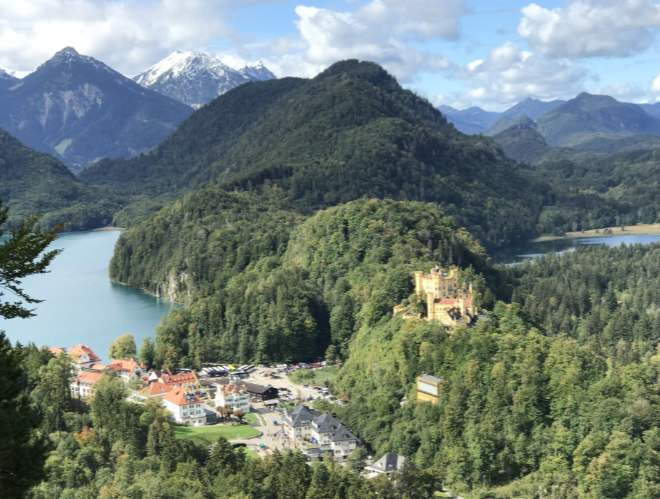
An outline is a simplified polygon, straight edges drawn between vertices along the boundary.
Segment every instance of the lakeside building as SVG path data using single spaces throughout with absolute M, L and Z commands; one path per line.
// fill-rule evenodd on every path
M 71 357 L 78 372 L 84 369 L 91 369 L 93 365 L 98 364 L 101 359 L 86 345 L 79 344 L 74 347 L 52 347 L 48 350 L 56 356 L 65 353 Z
M 77 397 L 86 398 L 94 393 L 94 385 L 103 377 L 103 373 L 99 371 L 89 371 L 81 371 L 71 383 L 70 387 L 72 396 Z

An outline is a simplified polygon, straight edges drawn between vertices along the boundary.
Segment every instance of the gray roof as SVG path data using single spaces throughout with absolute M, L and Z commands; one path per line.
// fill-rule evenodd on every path
M 287 413 L 287 416 L 291 427 L 308 426 L 313 420 L 319 416 L 318 412 L 311 408 L 303 404 L 297 406 L 293 409 Z
M 418 377 L 424 380 L 433 382 L 437 383 L 441 383 L 442 381 L 442 379 L 431 375 L 426 373 L 423 373 Z
M 372 468 L 378 471 L 385 472 L 391 472 L 396 471 L 401 469 L 405 461 L 405 457 L 393 452 L 388 452 L 370 466 Z

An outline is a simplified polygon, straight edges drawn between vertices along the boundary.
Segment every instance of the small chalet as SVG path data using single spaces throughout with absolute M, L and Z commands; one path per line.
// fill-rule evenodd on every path
M 402 470 L 406 458 L 393 452 L 388 452 L 370 466 L 365 467 L 365 471 L 369 472 L 371 477 L 381 474 L 389 475 L 393 472 Z
M 164 407 L 167 410 L 173 415 L 176 422 L 190 426 L 201 426 L 206 424 L 206 417 L 203 400 L 192 392 L 182 389 L 174 389 L 164 395 L 162 399 Z
M 81 371 L 71 383 L 71 390 L 72 396 L 77 397 L 86 398 L 93 394 L 94 390 L 94 386 L 102 377 L 104 373 L 97 371 Z

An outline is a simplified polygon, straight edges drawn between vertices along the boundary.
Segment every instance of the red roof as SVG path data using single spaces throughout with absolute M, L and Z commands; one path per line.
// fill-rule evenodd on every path
M 91 361 L 96 362 L 100 362 L 101 359 L 97 356 L 94 353 L 90 348 L 85 345 L 80 344 L 70 349 L 69 354 L 79 358 L 86 354 L 88 355 Z
M 83 371 L 75 378 L 74 382 L 86 383 L 92 385 L 96 383 L 103 375 L 103 373 L 95 371 Z
M 195 404 L 199 403 L 203 403 L 202 399 L 192 392 L 186 391 L 188 390 L 179 389 L 177 390 L 173 390 L 166 394 L 163 399 L 175 404 L 179 406 Z
M 192 371 L 188 373 L 183 373 L 175 375 L 171 375 L 163 374 L 160 379 L 160 381 L 170 386 L 192 383 L 198 384 L 198 380 L 196 376 Z
M 141 393 L 149 397 L 160 396 L 172 391 L 172 388 L 160 382 L 153 382 L 148 385 L 139 391 Z
M 112 369 L 118 372 L 124 370 L 131 373 L 140 365 L 133 359 L 126 359 L 124 360 L 113 360 L 107 367 L 107 369 Z M 141 366 L 144 367 L 144 364 Z
M 56 356 L 60 354 L 61 353 L 65 353 L 65 351 L 63 348 L 59 347 L 50 347 L 49 350 L 52 354 Z

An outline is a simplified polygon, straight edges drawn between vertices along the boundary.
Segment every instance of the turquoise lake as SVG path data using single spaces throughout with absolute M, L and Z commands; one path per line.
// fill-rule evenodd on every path
M 30 297 L 45 300 L 30 307 L 34 309 L 36 316 L 28 319 L 0 319 L 0 330 L 4 330 L 13 344 L 18 341 L 24 344 L 33 342 L 38 346 L 74 346 L 81 343 L 89 346 L 104 362 L 108 362 L 108 347 L 119 336 L 129 333 L 134 336 L 138 350 L 145 336 L 154 337 L 155 328 L 174 305 L 149 295 L 139 290 L 110 282 L 108 278 L 108 264 L 121 231 L 97 231 L 62 234 L 51 247 L 64 249 L 51 264 L 49 273 L 29 277 L 23 280 L 22 288 Z M 11 301 L 10 293 L 6 293 L 2 298 Z
M 563 239 L 539 242 L 532 242 L 511 248 L 493 255 L 493 261 L 497 263 L 508 264 L 514 264 L 529 258 L 539 257 L 547 253 L 554 252 L 560 253 L 564 251 L 570 251 L 580 245 L 598 245 L 602 244 L 611 247 L 616 247 L 622 245 L 647 244 L 660 242 L 660 235 L 624 235 L 622 236 L 609 236 L 582 238 L 577 238 Z

